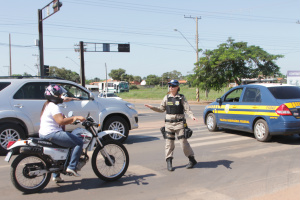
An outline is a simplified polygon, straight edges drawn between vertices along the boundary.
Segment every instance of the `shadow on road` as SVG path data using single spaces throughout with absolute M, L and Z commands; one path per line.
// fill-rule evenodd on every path
M 222 165 L 228 169 L 232 169 L 230 165 L 235 161 L 225 160 L 219 160 L 217 161 L 202 162 L 198 162 L 194 167 L 195 168 L 217 168 L 218 166 L 222 166 Z M 187 165 L 184 165 L 180 166 L 174 167 L 174 169 L 179 168 L 185 168 L 186 166 Z
M 160 140 L 160 138 L 151 136 L 135 135 L 130 135 L 126 141 L 125 140 L 125 144 L 131 144 L 144 142 L 148 142 L 158 140 Z
M 202 162 L 197 163 L 196 167 L 199 168 L 217 168 L 218 166 L 222 166 L 222 165 L 228 169 L 232 169 L 230 165 L 235 161 L 225 160 L 218 160 L 218 161 Z
M 143 175 L 126 175 L 124 176 L 120 179 L 116 181 L 112 182 L 105 182 L 97 178 L 92 178 L 79 180 L 71 181 L 66 181 L 63 183 L 58 184 L 57 183 L 58 187 L 54 187 L 48 188 L 47 187 L 39 193 L 52 193 L 57 192 L 61 193 L 73 191 L 80 189 L 87 190 L 97 189 L 102 188 L 117 187 L 124 186 L 132 184 L 137 185 L 147 185 L 148 183 L 146 180 L 146 178 L 154 176 L 157 176 L 154 174 L 147 174 Z
M 300 145 L 300 136 L 297 134 L 293 134 L 295 135 L 280 135 L 272 136 L 271 140 L 268 142 L 266 143 L 276 143 L 283 144 L 296 145 Z M 219 130 L 219 132 L 223 132 L 227 134 L 236 135 L 238 135 L 244 137 L 252 138 L 256 140 L 254 134 L 252 133 L 245 132 L 233 130 L 223 129 L 221 130 Z
M 279 136 L 273 136 L 271 140 L 271 142 L 283 144 L 296 145 L 300 145 L 300 137 L 297 135 L 293 135 L 285 136 L 281 135 Z

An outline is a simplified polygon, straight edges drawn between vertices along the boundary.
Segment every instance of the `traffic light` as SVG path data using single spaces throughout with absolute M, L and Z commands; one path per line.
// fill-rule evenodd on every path
M 104 43 L 103 46 L 103 52 L 110 52 L 110 44 L 108 43 Z
M 130 52 L 130 44 L 118 44 L 118 52 Z
M 59 10 L 62 5 L 61 1 L 60 3 L 59 0 L 54 0 L 53 2 L 53 6 L 52 6 L 54 13 L 58 11 L 59 11 Z
M 49 76 L 50 74 L 50 70 L 49 65 L 44 65 L 44 76 Z

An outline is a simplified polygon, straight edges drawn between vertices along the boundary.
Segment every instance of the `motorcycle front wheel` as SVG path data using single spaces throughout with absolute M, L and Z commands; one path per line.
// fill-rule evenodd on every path
M 97 147 L 94 151 L 91 162 L 94 173 L 101 179 L 105 181 L 113 181 L 117 180 L 123 176 L 127 170 L 129 163 L 129 156 L 128 152 L 122 143 L 116 141 L 110 140 L 112 141 L 107 141 L 103 143 L 103 147 L 100 147 L 100 145 L 97 145 Z
M 33 155 L 28 155 L 20 154 L 20 155 L 16 157 L 11 166 L 11 170 L 10 174 L 11 176 L 11 180 L 14 186 L 19 190 L 23 192 L 28 194 L 32 193 L 36 193 L 40 191 L 46 187 L 49 182 L 51 177 L 51 173 L 47 173 L 40 175 L 35 175 L 29 174 L 35 171 L 42 170 L 46 170 L 47 166 L 46 162 L 41 158 L 37 156 Z

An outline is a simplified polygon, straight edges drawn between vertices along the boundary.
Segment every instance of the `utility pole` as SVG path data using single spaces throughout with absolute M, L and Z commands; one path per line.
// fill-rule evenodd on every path
M 198 41 L 198 37 L 199 39 L 198 34 L 198 19 L 201 19 L 201 17 L 199 17 L 195 16 L 197 17 L 187 16 L 184 15 L 184 18 L 189 18 L 197 20 L 196 21 L 196 57 L 197 55 L 196 60 L 198 63 L 199 59 L 199 54 Z
M 198 34 L 198 19 L 201 19 L 201 17 L 199 17 L 195 16 L 197 17 L 187 16 L 184 15 L 184 18 L 188 18 L 195 19 L 196 21 L 196 57 L 197 55 L 196 59 L 196 63 L 198 63 L 199 59 L 199 54 L 198 41 L 198 37 L 199 39 Z M 200 100 L 199 92 L 199 88 L 197 86 L 196 93 L 196 97 L 198 103 Z
M 11 55 L 11 36 L 9 33 L 9 58 L 10 62 L 9 71 L 9 76 L 12 76 L 12 68 Z
M 105 62 L 106 76 L 106 82 L 105 89 L 106 93 L 105 91 L 105 97 L 107 97 L 108 89 L 107 76 L 107 66 Z M 104 95 L 103 94 L 103 96 L 104 96 Z
M 36 56 L 36 59 L 37 61 L 35 65 L 37 68 L 37 76 L 41 76 L 40 72 L 39 61 L 39 55 L 36 54 L 32 54 L 32 56 Z

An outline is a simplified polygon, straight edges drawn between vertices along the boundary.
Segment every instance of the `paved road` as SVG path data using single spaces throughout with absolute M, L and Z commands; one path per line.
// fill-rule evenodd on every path
M 81 178 L 63 176 L 66 182 L 58 185 L 52 182 L 40 193 L 25 196 L 14 188 L 9 179 L 9 165 L 3 161 L 3 157 L 0 158 L 0 184 L 1 200 L 25 198 L 49 200 L 55 199 L 129 199 L 133 200 L 148 199 L 181 199 L 226 200 L 240 200 L 249 199 L 275 192 L 281 189 L 292 187 L 300 183 L 300 161 L 299 157 L 300 149 L 300 140 L 298 136 L 275 137 L 271 143 L 257 142 L 251 134 L 231 131 L 208 132 L 201 118 L 204 106 L 192 105 L 192 109 L 199 120 L 195 122 L 188 119 L 189 126 L 195 131 L 190 141 L 198 162 L 194 169 L 184 169 L 188 161 L 184 156 L 177 140 L 173 164 L 175 168 L 175 172 L 167 172 L 164 157 L 164 141 L 159 130 L 163 123 L 164 115 L 152 112 L 144 108 L 142 104 L 135 104 L 140 113 L 140 128 L 132 131 L 125 144 L 130 154 L 130 165 L 125 176 L 118 181 L 110 183 L 106 183 L 98 179 L 94 174 L 89 163 L 83 169 Z

